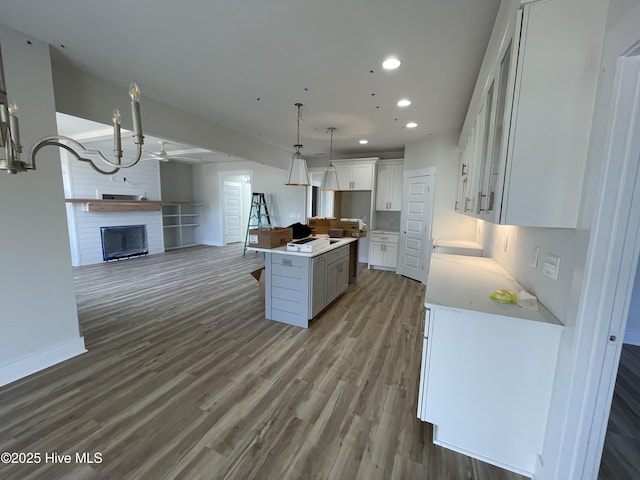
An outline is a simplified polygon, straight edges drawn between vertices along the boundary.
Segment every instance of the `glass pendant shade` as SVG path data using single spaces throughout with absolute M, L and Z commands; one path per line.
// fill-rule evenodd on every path
M 333 134 L 336 129 L 333 127 L 329 127 L 329 131 L 331 135 L 331 139 L 329 159 L 329 164 L 324 174 L 322 183 L 320 189 L 324 191 L 340 191 L 336 170 L 332 163 L 332 154 Z
M 295 186 L 306 186 L 310 185 L 308 172 L 306 160 L 302 156 L 298 149 L 297 149 L 292 158 L 290 166 L 288 180 L 286 185 Z
M 336 171 L 334 165 L 330 164 L 327 169 L 324 175 L 323 180 L 321 187 L 321 190 L 326 191 L 339 191 L 339 185 Z
M 306 160 L 302 156 L 300 152 L 302 146 L 300 143 L 300 127 L 301 111 L 302 103 L 296 103 L 297 111 L 297 143 L 293 146 L 296 150 L 292 158 L 289 170 L 288 180 L 285 185 L 296 186 L 309 186 L 310 184 Z

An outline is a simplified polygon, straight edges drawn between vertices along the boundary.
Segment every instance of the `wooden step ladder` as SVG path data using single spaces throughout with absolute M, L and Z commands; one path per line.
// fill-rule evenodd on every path
M 264 193 L 253 193 L 251 207 L 245 238 L 243 255 L 246 253 L 249 233 L 250 228 L 261 228 L 265 225 L 271 226 L 271 221 Z

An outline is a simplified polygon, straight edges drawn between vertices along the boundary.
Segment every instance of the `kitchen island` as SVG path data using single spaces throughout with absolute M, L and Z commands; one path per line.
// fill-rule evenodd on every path
M 329 245 L 319 250 L 311 252 L 288 251 L 286 246 L 271 249 L 250 247 L 246 250 L 261 252 L 265 253 L 265 318 L 308 329 L 309 321 L 317 316 L 346 290 L 348 283 L 357 283 L 358 238 L 337 238 L 329 240 Z

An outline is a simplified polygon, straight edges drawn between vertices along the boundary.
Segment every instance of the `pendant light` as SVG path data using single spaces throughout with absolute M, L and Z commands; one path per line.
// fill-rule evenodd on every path
M 297 116 L 297 143 L 293 146 L 296 150 L 292 157 L 289 172 L 288 180 L 286 185 L 297 186 L 309 186 L 310 184 L 306 161 L 301 154 L 300 151 L 301 147 L 299 135 L 300 127 L 301 111 L 302 103 L 296 103 L 295 105 L 298 111 Z
M 332 163 L 332 146 L 333 132 L 337 129 L 333 127 L 329 127 L 328 130 L 330 131 L 331 139 L 330 147 L 329 164 L 323 178 L 322 184 L 320 189 L 324 191 L 339 191 L 339 185 L 337 176 L 335 168 Z

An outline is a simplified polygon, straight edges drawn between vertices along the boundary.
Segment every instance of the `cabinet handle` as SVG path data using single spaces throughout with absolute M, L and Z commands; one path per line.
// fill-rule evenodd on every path
M 489 195 L 489 203 L 487 209 L 489 211 L 493 211 L 494 207 L 495 196 L 495 192 L 491 191 Z
M 470 197 L 465 197 L 464 202 L 464 212 L 470 211 L 468 206 L 470 199 L 471 201 Z
M 467 174 L 467 165 L 464 163 L 462 163 L 461 174 L 461 176 L 463 176 Z
M 476 213 L 479 213 L 483 211 L 486 211 L 486 209 L 481 208 L 483 199 L 486 198 L 486 195 L 483 195 L 482 191 L 479 191 L 478 193 L 478 197 L 477 208 Z
M 455 211 L 459 211 L 460 207 L 459 206 L 459 201 L 456 200 L 455 203 L 455 208 L 454 206 Z

